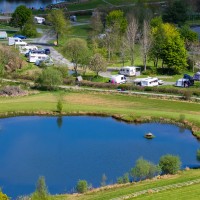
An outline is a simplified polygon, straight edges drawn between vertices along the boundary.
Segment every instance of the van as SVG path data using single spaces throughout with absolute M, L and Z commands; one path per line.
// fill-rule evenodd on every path
M 28 59 L 29 62 L 34 63 L 38 60 L 44 60 L 48 58 L 49 58 L 49 56 L 45 54 L 39 54 L 33 53 L 35 54 L 30 53 Z
M 140 76 L 141 67 L 140 69 L 140 67 L 130 66 L 125 66 L 127 67 L 123 67 L 119 70 L 119 74 L 127 76 Z
M 34 19 L 35 22 L 39 24 L 43 24 L 45 22 L 45 18 L 41 17 L 39 17 L 35 16 Z
M 127 82 L 126 77 L 123 75 L 115 75 L 111 76 L 111 79 L 109 81 L 110 83 L 115 84 L 122 84 Z
M 25 45 L 23 46 L 27 45 L 27 43 L 22 41 L 20 38 L 13 37 L 9 37 L 8 40 L 8 45 L 11 45 L 9 46 L 13 45 L 17 44 L 15 45 L 19 46 L 22 45 L 20 46 Z

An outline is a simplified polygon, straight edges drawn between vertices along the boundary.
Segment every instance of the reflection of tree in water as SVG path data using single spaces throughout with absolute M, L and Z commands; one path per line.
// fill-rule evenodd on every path
M 61 128 L 63 124 L 63 119 L 60 115 L 57 119 L 57 124 L 58 128 Z
M 196 157 L 197 161 L 200 161 L 200 149 L 197 149 Z
M 185 129 L 183 126 L 179 126 L 179 133 L 184 133 Z

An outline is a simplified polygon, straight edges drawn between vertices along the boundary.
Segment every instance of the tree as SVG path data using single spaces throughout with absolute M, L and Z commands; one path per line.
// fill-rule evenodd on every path
M 114 10 L 112 11 L 107 15 L 106 20 L 106 26 L 109 28 L 116 27 L 116 25 L 119 29 L 120 30 L 120 34 L 121 34 L 125 33 L 127 26 L 127 20 L 124 16 L 124 15 L 123 11 L 119 10 Z
M 55 69 L 51 68 L 47 68 L 45 69 L 44 69 L 36 82 L 39 83 L 40 86 L 45 87 L 49 89 L 55 89 L 57 86 L 62 84 L 63 82 L 63 80 L 61 72 Z
M 172 23 L 180 25 L 183 25 L 186 21 L 188 17 L 187 15 L 188 7 L 188 6 L 184 1 L 180 0 L 177 0 L 170 2 L 167 8 L 163 14 L 163 21 L 165 22 Z
M 106 71 L 107 67 L 107 64 L 105 60 L 101 54 L 97 53 L 91 58 L 91 60 L 89 66 L 90 70 L 94 71 L 94 73 L 95 71 L 98 77 L 100 71 Z
M 26 22 L 31 18 L 32 14 L 31 10 L 26 7 L 27 6 L 21 5 L 19 6 L 18 6 L 12 15 L 11 19 L 10 24 L 15 27 L 19 27 L 22 32 L 22 29 Z
M 40 176 L 37 182 L 36 189 L 36 191 L 32 194 L 31 199 L 32 200 L 49 200 L 49 196 L 47 188 L 45 181 L 45 179 L 42 175 L 41 178 Z
M 101 13 L 99 11 L 95 11 L 91 18 L 91 27 L 93 31 L 93 35 L 97 36 L 96 35 L 102 32 L 103 28 L 103 24 L 101 18 Z
M 168 154 L 166 155 L 165 155 L 160 158 L 159 165 L 162 171 L 162 173 L 167 174 L 175 174 L 179 171 L 177 170 L 180 170 L 181 164 L 180 158 L 177 156 L 175 156 Z
M 142 55 L 143 59 L 144 71 L 146 71 L 147 64 L 147 60 L 151 46 L 152 41 L 150 31 L 150 26 L 149 22 L 145 20 L 143 26 L 143 32 L 141 40 L 142 48 Z
M 86 180 L 79 180 L 76 186 L 76 189 L 78 193 L 85 193 L 88 189 L 88 184 Z
M 85 52 L 87 55 L 88 49 L 87 42 L 83 39 L 77 38 L 73 38 L 68 40 L 65 47 L 64 48 L 65 53 L 71 58 L 73 63 L 74 63 L 74 69 L 77 76 L 78 63 L 79 64 L 85 63 Z
M 157 68 L 159 58 L 160 59 L 162 60 L 162 67 L 167 64 L 168 69 L 171 70 L 176 73 L 180 73 L 180 71 L 184 70 L 187 65 L 187 55 L 184 42 L 181 38 L 180 34 L 176 27 L 170 24 L 166 23 L 167 24 L 162 24 L 157 27 L 152 28 L 152 44 L 150 52 L 150 59 L 154 61 L 154 64 Z
M 122 184 L 129 183 L 129 174 L 127 173 L 126 172 L 123 176 L 118 178 L 117 181 L 118 184 Z
M 160 168 L 156 165 L 155 165 L 152 163 L 148 161 L 143 159 L 144 158 L 141 158 L 136 161 L 136 164 L 134 168 L 132 168 L 130 173 L 133 178 L 137 180 L 137 179 L 141 180 L 147 178 L 152 178 L 157 175 L 160 174 Z
M 59 99 L 57 103 L 57 110 L 60 114 L 62 112 L 63 108 L 63 104 L 61 99 Z
M 57 45 L 59 44 L 59 36 L 61 36 L 68 33 L 70 29 L 70 24 L 69 20 L 66 19 L 62 10 L 58 9 L 60 10 L 51 10 L 51 11 L 47 18 L 51 24 L 52 26 L 52 30 L 56 33 Z
M 126 42 L 128 50 L 130 55 L 131 65 L 135 64 L 134 63 L 134 58 L 135 42 L 138 29 L 138 23 L 135 17 L 134 18 L 133 16 L 131 21 L 128 25 L 126 32 Z
M 31 16 L 24 25 L 24 27 L 22 29 L 22 34 L 27 36 L 28 37 L 35 37 L 37 36 L 37 32 L 35 24 L 33 20 L 33 17 Z

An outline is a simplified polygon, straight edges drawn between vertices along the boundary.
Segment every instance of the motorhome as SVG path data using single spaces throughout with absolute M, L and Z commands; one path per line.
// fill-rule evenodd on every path
M 31 45 L 27 45 L 25 46 L 21 46 L 19 49 L 20 53 L 25 54 L 32 50 L 38 50 L 37 46 Z
M 45 22 L 45 18 L 41 17 L 39 17 L 35 16 L 34 19 L 35 22 L 39 24 L 41 24 Z
M 108 81 L 111 82 L 113 84 L 122 84 L 127 82 L 126 77 L 123 75 L 114 75 L 110 77 L 112 78 Z
M 148 78 L 139 78 L 134 80 L 134 84 L 139 86 L 143 86 L 143 87 L 147 86 L 151 87 L 160 85 L 159 84 L 159 79 L 155 77 L 154 78 L 150 77 L 146 77 Z
M 35 54 L 30 53 L 28 59 L 29 62 L 34 63 L 38 60 L 44 60 L 48 58 L 49 56 L 45 54 L 37 54 L 33 53 Z
M 27 43 L 23 41 L 19 38 L 13 37 L 9 37 L 8 40 L 8 45 L 11 45 L 9 46 L 14 45 L 21 46 L 19 45 L 23 46 L 26 46 L 27 44 Z
M 0 31 L 0 39 L 6 39 L 7 37 L 7 32 L 5 31 Z
M 125 66 L 127 67 L 123 67 L 119 70 L 119 74 L 127 76 L 139 76 L 141 71 L 141 68 L 140 67 L 130 66 Z

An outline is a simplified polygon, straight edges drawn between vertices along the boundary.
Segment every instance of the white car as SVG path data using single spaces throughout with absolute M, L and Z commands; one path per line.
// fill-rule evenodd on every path
M 163 85 L 164 83 L 164 81 L 159 79 L 158 78 L 158 83 L 159 85 Z

